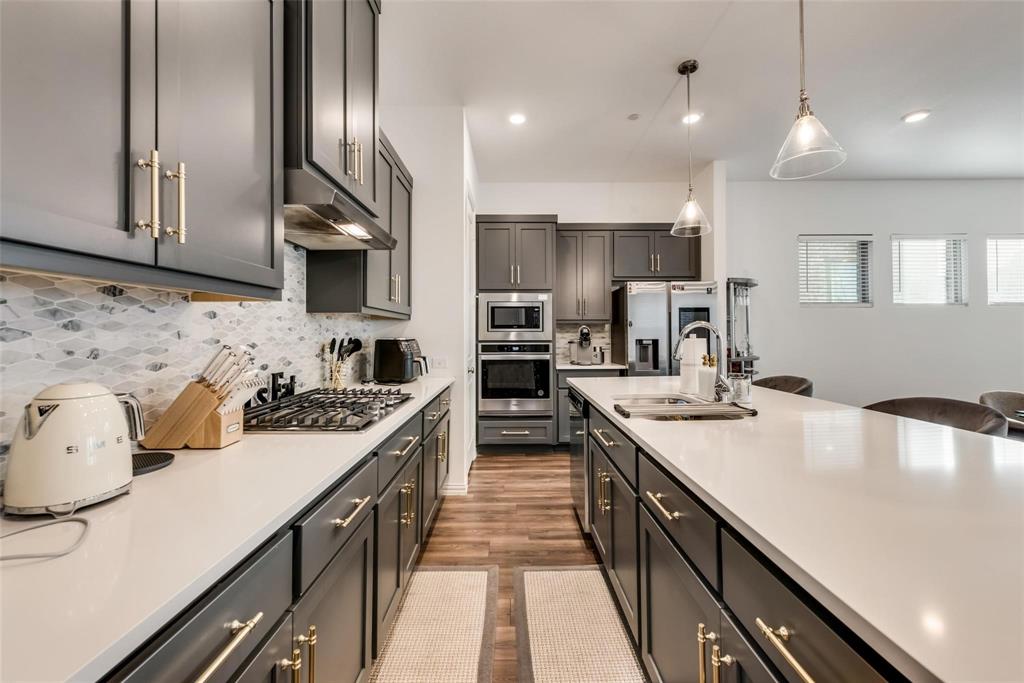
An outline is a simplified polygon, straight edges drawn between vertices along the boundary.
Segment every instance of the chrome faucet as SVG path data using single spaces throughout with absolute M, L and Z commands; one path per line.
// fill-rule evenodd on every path
M 709 322 L 698 320 L 687 324 L 680 332 L 679 337 L 673 351 L 673 356 L 677 361 L 682 361 L 681 350 L 683 341 L 691 331 L 698 329 L 706 329 L 714 334 L 716 342 L 716 354 L 718 361 L 718 368 L 715 386 L 715 402 L 721 402 L 725 396 L 731 393 L 731 386 L 722 370 L 725 361 L 722 354 L 722 343 L 720 331 Z

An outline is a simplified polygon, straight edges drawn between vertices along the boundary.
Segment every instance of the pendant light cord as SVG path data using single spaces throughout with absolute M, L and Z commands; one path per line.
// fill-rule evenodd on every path
M 691 101 L 690 92 L 690 73 L 686 73 L 687 87 L 687 117 L 690 121 L 687 125 L 687 139 L 688 161 L 688 180 L 689 192 L 693 193 L 692 170 L 692 153 L 691 130 L 695 122 L 692 119 Z
M 809 101 L 809 97 L 806 90 L 805 67 L 805 43 L 804 0 L 798 0 L 799 10 L 799 53 L 800 85 L 800 92 L 798 118 L 814 113 L 810 110 Z

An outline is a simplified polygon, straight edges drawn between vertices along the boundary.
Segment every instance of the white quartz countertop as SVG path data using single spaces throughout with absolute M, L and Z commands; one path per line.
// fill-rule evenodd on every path
M 583 365 L 575 364 L 568 362 L 558 362 L 556 365 L 556 371 L 585 371 L 589 370 L 598 371 L 618 370 L 619 371 L 628 369 L 626 365 L 608 362 L 601 364 Z
M 752 399 L 759 416 L 736 421 L 660 421 L 644 418 L 624 419 L 612 410 L 617 396 L 677 390 L 678 377 L 626 377 L 622 378 L 570 378 L 571 385 L 863 639 L 913 681 L 934 677 L 949 682 L 1024 681 L 1024 443 L 755 387 Z
M 84 544 L 70 555 L 52 560 L 4 562 L 0 570 L 0 681 L 93 681 L 107 673 L 340 478 L 392 432 L 453 382 L 450 378 L 428 378 L 401 386 L 414 397 L 372 428 L 361 433 L 249 433 L 238 443 L 221 450 L 181 450 L 168 468 L 135 478 L 131 493 L 79 512 L 92 523 Z M 65 547 L 79 537 L 80 525 L 65 524 L 0 541 L 0 554 L 52 551 Z M 0 524 L 3 534 L 41 521 L 45 518 L 6 518 Z

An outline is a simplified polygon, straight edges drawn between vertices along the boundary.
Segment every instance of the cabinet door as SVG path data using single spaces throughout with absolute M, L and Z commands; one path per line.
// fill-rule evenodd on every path
M 569 389 L 557 389 L 557 431 L 559 443 L 568 443 L 570 439 L 569 410 Z
M 420 517 L 419 512 L 421 508 L 420 497 L 422 495 L 423 481 L 421 455 L 419 448 L 401 474 L 401 478 L 404 483 L 404 502 L 408 506 L 406 514 L 407 523 L 403 525 L 400 544 L 402 579 L 403 588 L 407 583 L 418 557 L 420 537 Z
M 378 656 L 399 605 L 403 586 L 403 573 L 401 569 L 401 546 L 405 528 L 407 524 L 408 500 L 402 491 L 404 482 L 400 476 L 379 496 L 376 518 L 375 575 L 375 592 L 376 598 L 375 611 L 374 656 Z
M 635 640 L 639 639 L 638 627 L 639 623 L 637 525 L 637 498 L 624 478 L 605 460 L 607 473 L 604 493 L 605 503 L 611 523 L 606 550 L 605 564 L 615 594 L 629 628 Z
M 176 172 L 184 162 L 187 179 L 162 178 L 161 201 L 165 233 L 158 243 L 157 264 L 162 267 L 266 286 L 282 286 L 283 213 L 279 168 L 282 164 L 279 128 L 282 97 L 280 71 L 283 29 L 283 1 L 222 2 L 218 0 L 181 0 L 157 3 L 158 87 L 157 123 L 162 172 Z M 183 245 L 180 236 L 166 234 L 166 230 L 177 229 L 184 223 L 187 229 Z
M 611 466 L 594 439 L 590 437 L 589 450 L 591 454 L 590 467 L 590 492 L 592 517 L 592 524 L 591 533 L 594 544 L 603 563 L 607 566 L 611 551 L 611 520 L 605 494 L 607 487 L 608 470 Z
M 516 260 L 516 288 L 531 290 L 550 290 L 554 288 L 554 263 L 555 257 L 554 236 L 555 228 L 553 224 L 517 224 L 515 240 Z
M 732 621 L 728 613 L 724 609 L 721 613 L 721 626 L 720 637 L 717 643 L 719 647 L 720 659 L 726 659 L 721 664 L 721 679 L 727 683 L 781 683 L 786 680 L 775 671 L 774 667 L 746 640 Z M 714 647 L 709 643 L 709 647 Z
M 412 186 L 402 173 L 394 173 L 391 189 L 392 213 L 392 233 L 398 241 L 391 253 L 391 263 L 392 277 L 396 278 L 397 301 L 392 310 L 411 314 L 411 251 L 410 247 L 412 207 Z
M 309 637 L 311 628 L 315 627 L 316 645 L 302 644 L 302 675 L 304 681 L 328 680 L 334 683 L 356 683 L 367 679 L 372 661 L 371 656 L 373 573 L 373 522 L 368 516 L 293 608 L 294 634 L 297 641 L 301 636 Z
M 438 473 L 439 482 L 437 486 L 439 498 L 444 496 L 443 490 L 450 472 L 451 453 L 450 422 L 450 417 L 446 417 L 438 428 L 437 432 L 438 436 L 442 438 L 442 455 Z
M 376 184 L 376 171 L 378 138 L 377 127 L 377 93 L 378 15 L 373 0 L 344 0 L 346 14 L 345 27 L 346 121 L 349 141 L 355 141 L 354 175 L 349 178 L 351 194 L 375 214 L 378 200 Z
M 701 648 L 698 632 L 719 634 L 720 607 L 703 583 L 647 511 L 641 507 L 639 514 L 640 551 L 641 653 L 645 666 L 654 683 L 710 680 L 712 639 L 707 640 Z
M 0 232 L 3 238 L 150 265 L 155 260 L 155 242 L 148 231 L 135 231 L 134 221 L 150 219 L 150 170 L 135 167 L 136 159 L 146 159 L 156 146 L 154 110 L 155 56 L 152 43 L 155 4 L 74 1 L 4 0 L 0 4 L 0 80 L 3 91 L 0 101 L 0 207 Z
M 514 262 L 515 258 L 515 225 L 510 223 L 485 223 L 479 225 L 478 236 L 478 288 L 483 291 L 496 291 L 513 289 L 515 284 Z
M 617 231 L 613 233 L 614 246 L 613 251 L 613 276 L 618 279 L 637 278 L 650 278 L 655 276 L 654 265 L 654 231 Z
M 297 659 L 301 672 L 301 649 L 297 658 L 293 659 L 293 643 L 292 636 L 293 630 L 292 617 L 289 612 L 282 619 L 275 630 L 267 639 L 259 650 L 235 675 L 232 679 L 234 683 L 287 683 L 291 681 L 292 668 Z
M 655 235 L 655 259 L 657 276 L 662 278 L 685 279 L 699 279 L 700 271 L 700 238 L 674 237 L 667 231 L 658 231 Z
M 558 231 L 556 237 L 556 270 L 555 315 L 558 321 L 575 321 L 580 319 L 582 308 L 581 283 L 581 243 L 584 233 L 577 231 Z
M 582 234 L 580 267 L 581 277 L 582 319 L 589 321 L 611 321 L 612 244 L 611 231 L 587 231 Z
M 346 4 L 338 0 L 307 0 L 306 29 L 308 33 L 308 61 L 307 108 L 310 123 L 307 155 L 312 164 L 341 187 L 349 187 L 350 177 L 353 173 L 354 146 L 349 144 L 346 127 L 345 52 L 346 48 L 345 15 Z
M 391 310 L 396 304 L 397 296 L 392 271 L 393 252 L 388 250 L 368 250 L 365 254 L 366 263 L 365 304 L 369 307 Z M 394 169 L 394 162 L 382 147 L 378 150 L 376 169 L 378 193 L 378 225 L 391 233 L 392 176 Z
M 421 517 L 422 521 L 421 530 L 421 536 L 425 538 L 425 534 L 429 529 L 439 504 L 439 493 L 438 486 L 439 482 L 441 449 L 443 445 L 439 436 L 440 430 L 437 430 L 426 439 L 422 451 L 422 470 Z

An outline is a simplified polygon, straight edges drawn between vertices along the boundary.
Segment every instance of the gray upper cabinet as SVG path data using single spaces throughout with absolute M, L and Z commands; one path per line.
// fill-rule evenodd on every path
M 346 122 L 347 138 L 353 149 L 353 174 L 348 177 L 352 195 L 375 214 L 378 207 L 375 166 L 377 162 L 378 128 L 377 96 L 378 20 L 379 9 L 373 0 L 344 0 L 345 10 L 345 36 Z
M 346 3 L 336 0 L 308 0 L 306 7 L 306 29 L 309 33 L 307 52 L 309 62 L 307 86 L 309 133 L 307 140 L 309 160 L 340 187 L 348 187 L 350 174 L 354 173 L 354 147 L 349 144 L 346 134 L 345 99 L 345 51 L 346 47 L 345 22 Z M 334 112 L 335 115 L 316 115 L 320 112 Z
M 633 279 L 700 279 L 700 239 L 673 237 L 667 229 L 662 230 L 614 230 L 614 256 L 613 277 L 618 280 Z
M 411 234 L 413 193 L 413 181 L 409 172 L 386 137 L 381 133 L 374 166 L 380 191 L 378 195 L 380 211 L 376 223 L 396 237 L 397 243 L 393 250 L 348 250 L 326 251 L 311 250 L 307 254 L 307 312 L 349 312 L 403 319 L 411 318 Z
M 282 188 L 272 160 L 281 158 L 279 126 L 281 101 L 279 64 L 282 47 L 283 3 L 263 0 L 224 3 L 211 0 L 157 2 L 158 88 L 157 126 L 163 171 L 161 185 L 164 233 L 157 246 L 157 262 L 160 267 L 271 286 L 279 285 L 283 241 Z M 186 178 L 167 177 L 184 168 Z M 185 235 L 167 233 L 186 225 Z
M 557 260 L 556 316 L 558 320 L 573 321 L 611 321 L 612 245 L 612 233 L 608 231 L 567 231 L 559 230 L 556 242 Z
M 185 289 L 257 297 L 275 297 L 283 282 L 283 237 L 280 118 L 283 3 L 267 1 L 225 3 L 213 1 L 121 2 L 34 2 L 18 0 L 0 3 L 2 34 L 2 147 L 3 265 Z
M 521 290 L 550 290 L 554 288 L 555 276 L 555 226 L 551 223 L 529 223 L 481 222 L 478 226 L 478 288 L 482 291 Z

